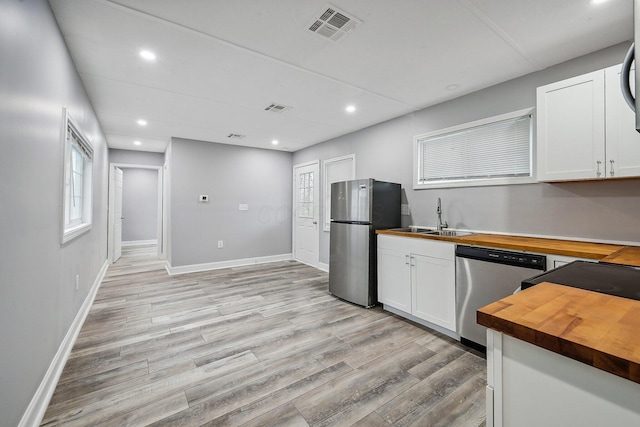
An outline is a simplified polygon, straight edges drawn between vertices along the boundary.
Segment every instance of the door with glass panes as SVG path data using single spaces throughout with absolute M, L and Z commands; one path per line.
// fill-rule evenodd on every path
M 294 167 L 294 210 L 293 214 L 294 220 L 294 258 L 299 261 L 318 267 L 319 259 L 319 236 L 318 232 L 319 214 L 319 166 L 317 161 L 309 164 L 299 165 Z

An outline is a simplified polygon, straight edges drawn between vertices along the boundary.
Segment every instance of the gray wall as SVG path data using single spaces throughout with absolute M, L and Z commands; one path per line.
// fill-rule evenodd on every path
M 122 238 L 123 244 L 130 241 L 153 240 L 157 240 L 158 236 L 158 171 L 153 169 L 123 168 L 123 195 L 122 206 L 124 219 L 122 223 Z
M 104 137 L 47 2 L 39 0 L 3 0 L 0 4 L 0 137 L 3 148 L 0 163 L 3 178 L 0 182 L 0 342 L 0 426 L 15 426 L 21 418 L 106 259 L 107 151 Z M 94 146 L 93 197 L 93 225 L 90 231 L 64 245 L 60 244 L 62 195 L 63 145 L 61 138 L 62 110 L 65 105 Z M 79 290 L 75 290 L 75 275 L 80 277 Z
M 436 199 L 441 196 L 443 204 L 443 217 L 451 227 L 490 231 L 605 240 L 640 242 L 640 180 L 586 182 L 479 187 L 421 190 L 412 190 L 412 158 L 413 136 L 448 127 L 508 112 L 535 106 L 535 90 L 539 86 L 622 62 L 629 44 L 622 44 L 449 101 L 294 153 L 294 165 L 317 159 L 323 160 L 356 152 L 356 173 L 358 178 L 373 178 L 401 183 L 412 212 L 411 216 L 403 216 L 403 224 L 436 225 Z M 329 233 L 320 231 L 320 261 L 327 263 L 329 258 L 328 249 Z
M 170 248 L 168 259 L 172 267 L 256 257 L 261 257 L 291 253 L 292 153 L 173 138 L 167 153 L 170 215 Z M 209 194 L 210 202 L 201 204 L 197 197 L 202 194 Z M 239 204 L 249 204 L 249 211 L 238 211 Z M 217 240 L 224 240 L 224 248 L 217 249 Z

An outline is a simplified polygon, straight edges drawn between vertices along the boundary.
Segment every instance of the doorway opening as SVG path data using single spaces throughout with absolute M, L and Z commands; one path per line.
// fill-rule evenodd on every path
M 108 259 L 110 264 L 115 263 L 124 254 L 128 258 L 149 258 L 164 259 L 163 243 L 165 239 L 163 223 L 163 166 L 157 166 L 111 163 L 109 171 Z

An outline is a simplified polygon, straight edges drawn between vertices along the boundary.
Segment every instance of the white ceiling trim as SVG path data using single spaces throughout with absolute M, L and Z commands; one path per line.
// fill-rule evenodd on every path
M 489 28 L 499 37 L 515 50 L 514 51 L 532 66 L 536 70 L 542 70 L 544 67 L 527 54 L 525 49 L 521 46 L 505 31 L 488 16 L 475 4 L 473 0 L 459 0 L 460 5 L 461 4 Z
M 107 5 L 125 12 L 134 15 L 165 25 L 169 26 L 202 38 L 215 41 L 224 45 L 266 60 L 315 76 L 340 85 L 345 86 L 399 105 L 417 111 L 422 108 L 421 106 L 408 104 L 397 99 L 391 98 L 382 94 L 345 81 L 339 80 L 321 73 L 317 72 L 265 54 L 204 32 L 164 18 L 149 13 L 138 9 L 120 4 L 113 0 L 95 0 L 98 2 Z

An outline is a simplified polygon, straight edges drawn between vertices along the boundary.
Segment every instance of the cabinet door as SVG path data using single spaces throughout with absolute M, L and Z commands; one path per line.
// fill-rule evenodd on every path
M 386 306 L 390 306 L 407 313 L 411 313 L 411 292 L 410 269 L 410 257 L 407 252 L 403 252 L 381 248 L 378 248 L 378 301 Z
M 635 129 L 635 115 L 624 100 L 620 87 L 621 64 L 605 69 L 606 103 L 606 163 L 607 177 L 631 177 L 640 176 L 640 134 Z M 635 82 L 631 79 L 632 89 Z
M 452 331 L 456 331 L 455 294 L 455 266 L 453 258 L 449 259 L 435 258 L 427 256 L 412 254 L 412 274 L 411 281 L 413 293 L 412 306 L 412 314 L 417 317 L 443 327 Z
M 537 88 L 537 180 L 542 181 L 557 181 L 605 178 L 605 126 L 604 69 Z

